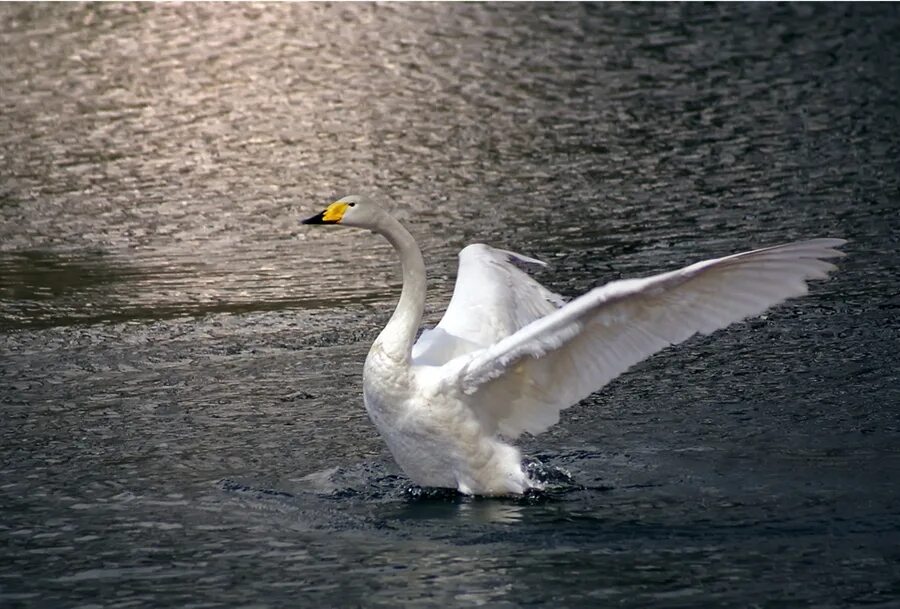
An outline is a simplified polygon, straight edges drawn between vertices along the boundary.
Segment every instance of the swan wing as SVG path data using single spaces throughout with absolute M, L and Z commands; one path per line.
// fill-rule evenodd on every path
M 488 347 L 515 333 L 529 324 L 555 311 L 564 304 L 563 298 L 547 289 L 521 269 L 530 265 L 547 266 L 542 261 L 482 244 L 471 244 L 459 252 L 459 267 L 453 295 L 441 320 L 434 329 L 424 331 L 414 346 L 412 356 L 415 364 L 440 365 L 460 355 Z
M 808 279 L 822 279 L 836 267 L 825 260 L 844 255 L 835 249 L 846 241 L 838 239 L 813 239 L 699 262 L 678 270 L 645 278 L 615 281 L 593 290 L 485 348 L 472 352 L 456 369 L 453 380 L 471 399 L 472 408 L 499 433 L 512 439 L 523 432 L 540 433 L 559 421 L 559 412 L 601 388 L 630 367 L 666 347 L 683 341 L 696 333 L 709 334 L 732 323 L 759 314 L 789 298 L 806 294 Z

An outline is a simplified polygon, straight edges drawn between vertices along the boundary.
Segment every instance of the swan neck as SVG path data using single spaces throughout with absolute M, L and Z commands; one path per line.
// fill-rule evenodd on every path
M 376 341 L 390 358 L 399 362 L 406 363 L 410 362 L 413 343 L 421 322 L 424 308 L 426 282 L 425 265 L 420 251 L 412 235 L 395 219 L 388 216 L 377 231 L 385 237 L 399 254 L 402 270 L 402 289 L 399 301 L 392 316 Z

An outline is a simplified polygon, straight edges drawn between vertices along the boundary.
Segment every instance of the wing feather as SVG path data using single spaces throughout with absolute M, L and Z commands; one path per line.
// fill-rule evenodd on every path
M 536 320 L 554 311 L 565 302 L 562 297 L 552 292 L 533 279 L 519 267 L 533 265 L 546 266 L 542 261 L 482 244 L 471 244 L 459 253 L 459 268 L 453 295 L 444 316 L 435 328 L 425 331 L 413 347 L 413 362 L 422 365 L 441 365 L 454 358 L 495 344 Z
M 513 438 L 524 432 L 540 433 L 558 421 L 559 412 L 596 391 L 635 364 L 671 344 L 678 344 L 697 333 L 708 334 L 747 317 L 755 316 L 784 301 L 807 293 L 806 280 L 824 278 L 836 267 L 825 260 L 844 255 L 836 249 L 846 242 L 839 239 L 813 239 L 700 262 L 675 271 L 646 278 L 616 281 L 593 290 L 486 347 L 470 352 L 455 379 L 465 393 L 471 395 L 482 418 L 493 423 L 500 434 Z

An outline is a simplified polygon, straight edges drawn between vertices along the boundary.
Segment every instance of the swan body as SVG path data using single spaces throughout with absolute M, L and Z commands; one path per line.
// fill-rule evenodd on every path
M 524 474 L 519 451 L 508 442 L 525 432 L 539 434 L 558 422 L 559 412 L 601 388 L 630 367 L 671 344 L 678 344 L 696 333 L 707 334 L 742 319 L 759 314 L 789 298 L 806 294 L 808 279 L 824 279 L 835 267 L 825 259 L 844 255 L 836 249 L 846 242 L 840 239 L 813 239 L 707 260 L 677 270 L 645 278 L 614 281 L 568 302 L 531 278 L 519 267 L 544 264 L 534 259 L 478 243 L 462 249 L 454 294 L 440 323 L 415 340 L 423 314 L 425 295 L 425 266 L 419 249 L 408 231 L 382 208 L 358 196 L 347 196 L 302 222 L 309 224 L 336 224 L 367 229 L 384 236 L 400 255 L 404 284 L 394 314 L 372 345 L 364 366 L 363 392 L 366 410 L 400 467 L 417 485 L 452 488 L 466 494 L 489 495 L 519 494 L 541 485 Z

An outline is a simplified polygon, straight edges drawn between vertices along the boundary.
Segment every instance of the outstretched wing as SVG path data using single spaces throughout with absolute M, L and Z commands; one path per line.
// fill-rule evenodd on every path
M 564 304 L 562 297 L 546 289 L 518 267 L 529 265 L 546 265 L 538 260 L 482 244 L 471 244 L 459 252 L 459 268 L 453 295 L 444 316 L 435 328 L 424 332 L 414 346 L 412 356 L 415 364 L 440 365 L 460 355 L 488 347 L 513 334 L 534 321 L 551 313 Z
M 560 411 L 588 396 L 637 363 L 669 345 L 680 343 L 696 333 L 707 334 L 748 317 L 757 315 L 789 298 L 807 294 L 807 279 L 823 279 L 835 266 L 823 260 L 844 255 L 835 249 L 846 242 L 838 239 L 814 239 L 703 261 L 675 271 L 646 278 L 616 281 L 595 289 L 490 346 L 471 353 L 455 379 L 465 393 L 473 396 L 482 419 L 495 424 L 498 432 L 512 439 L 525 431 L 536 434 L 557 423 Z

